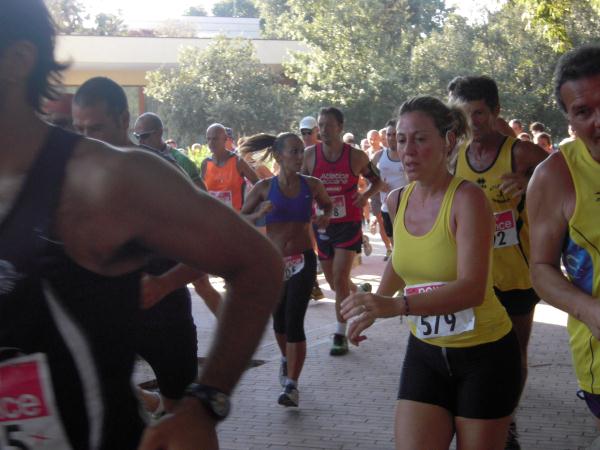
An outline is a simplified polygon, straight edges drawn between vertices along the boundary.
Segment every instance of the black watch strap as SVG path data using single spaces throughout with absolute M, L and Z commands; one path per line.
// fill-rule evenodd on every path
M 220 421 L 224 420 L 228 415 L 230 411 L 230 400 L 228 395 L 221 391 L 213 387 L 204 384 L 192 383 L 186 388 L 185 395 L 198 399 L 202 405 L 206 408 L 209 413 L 215 420 Z

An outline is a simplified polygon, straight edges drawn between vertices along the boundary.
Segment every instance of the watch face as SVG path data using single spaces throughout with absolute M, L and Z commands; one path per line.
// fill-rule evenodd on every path
M 211 400 L 211 405 L 215 413 L 219 416 L 224 418 L 228 415 L 230 407 L 229 397 L 222 393 L 216 393 Z

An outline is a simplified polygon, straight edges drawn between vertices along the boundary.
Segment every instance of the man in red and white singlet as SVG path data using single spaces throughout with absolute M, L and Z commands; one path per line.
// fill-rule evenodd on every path
M 335 293 L 337 325 L 330 354 L 334 356 L 346 354 L 348 350 L 346 335 L 346 322 L 340 314 L 340 302 L 350 294 L 350 273 L 355 254 L 361 252 L 362 236 L 362 209 L 369 198 L 379 190 L 381 181 L 376 169 L 371 164 L 366 154 L 344 143 L 341 139 L 343 128 L 343 114 L 338 108 L 328 107 L 319 110 L 318 125 L 322 142 L 306 149 L 302 172 L 321 179 L 333 203 L 333 211 L 329 227 L 315 230 L 321 264 L 327 280 Z M 358 184 L 359 174 L 370 180 L 371 187 L 362 194 L 358 193 Z

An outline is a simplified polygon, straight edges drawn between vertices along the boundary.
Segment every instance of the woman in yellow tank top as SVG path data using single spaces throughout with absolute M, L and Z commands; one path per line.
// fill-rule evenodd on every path
M 456 431 L 458 449 L 503 449 L 512 412 L 517 402 L 520 388 L 520 362 L 518 345 L 509 317 L 494 294 L 491 275 L 491 263 L 494 223 L 489 203 L 479 187 L 452 175 L 447 169 L 447 158 L 458 140 L 468 132 L 466 118 L 458 108 L 449 108 L 434 97 L 415 97 L 400 106 L 397 130 L 398 146 L 410 184 L 401 190 L 393 191 L 388 197 L 389 216 L 394 217 L 395 242 L 392 260 L 386 266 L 377 294 L 355 294 L 344 300 L 342 312 L 346 319 L 356 317 L 348 332 L 349 340 L 357 346 L 366 337 L 361 333 L 379 318 L 408 315 L 411 331 L 403 367 L 396 411 L 395 430 L 397 449 L 447 449 Z M 401 289 L 404 295 L 393 297 Z

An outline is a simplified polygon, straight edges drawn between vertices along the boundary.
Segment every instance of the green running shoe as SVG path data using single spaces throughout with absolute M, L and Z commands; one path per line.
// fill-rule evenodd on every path
M 335 333 L 333 337 L 333 343 L 330 352 L 330 356 L 340 356 L 345 355 L 348 351 L 348 342 L 346 336 Z

